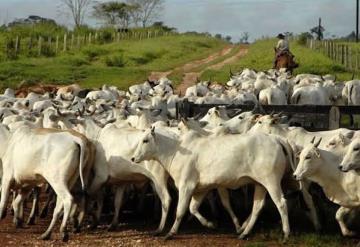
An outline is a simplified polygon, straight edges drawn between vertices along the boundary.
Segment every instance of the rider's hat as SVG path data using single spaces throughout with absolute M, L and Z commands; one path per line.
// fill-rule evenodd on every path
M 277 35 L 277 38 L 282 39 L 286 38 L 285 37 L 285 35 L 281 33 Z

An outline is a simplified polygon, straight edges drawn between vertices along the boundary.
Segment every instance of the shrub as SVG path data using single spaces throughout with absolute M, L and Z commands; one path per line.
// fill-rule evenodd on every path
M 126 63 L 125 59 L 122 53 L 121 55 L 119 55 L 109 56 L 105 58 L 105 64 L 109 67 L 123 67 L 127 64 Z
M 102 55 L 104 55 L 108 54 L 108 52 L 107 50 L 100 47 L 92 46 L 85 48 L 82 52 L 88 59 L 89 61 L 93 61 L 97 58 Z
M 70 57 L 64 57 L 60 59 L 61 63 L 68 64 L 72 66 L 79 67 L 83 65 L 88 65 L 89 63 L 86 58 L 85 58 L 81 56 L 72 56 Z

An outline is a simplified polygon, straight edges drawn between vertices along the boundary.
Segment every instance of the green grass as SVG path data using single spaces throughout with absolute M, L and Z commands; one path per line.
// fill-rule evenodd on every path
M 128 40 L 105 45 L 94 45 L 85 47 L 77 51 L 72 51 L 57 57 L 49 58 L 42 57 L 38 58 L 28 58 L 23 56 L 16 60 L 11 61 L 0 62 L 0 88 L 11 87 L 16 87 L 21 81 L 25 80 L 29 83 L 35 83 L 39 82 L 46 83 L 67 84 L 76 82 L 80 83 L 83 87 L 98 87 L 104 83 L 111 84 L 123 89 L 134 83 L 144 81 L 151 71 L 166 71 L 174 68 L 193 60 L 205 58 L 210 54 L 225 48 L 225 42 L 209 37 L 197 35 L 178 35 L 148 39 L 140 41 Z
M 245 68 L 250 68 L 258 70 L 267 70 L 273 66 L 274 53 L 273 48 L 277 42 L 274 38 L 269 40 L 264 40 L 258 41 L 250 46 L 248 54 L 246 55 L 237 62 L 233 64 L 224 66 L 220 71 L 212 70 L 208 70 L 204 72 L 201 78 L 205 80 L 211 77 L 216 81 L 223 83 L 229 80 L 229 74 L 230 68 L 234 71 L 240 71 Z M 300 67 L 294 71 L 294 74 L 308 73 L 321 74 L 336 74 L 339 80 L 350 80 L 353 74 L 349 72 L 342 65 L 331 60 L 331 59 L 320 53 L 299 45 L 293 41 L 291 44 L 291 49 L 300 65 Z

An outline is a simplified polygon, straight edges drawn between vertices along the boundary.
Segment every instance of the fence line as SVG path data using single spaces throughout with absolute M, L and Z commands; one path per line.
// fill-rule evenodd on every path
M 48 37 L 48 41 L 43 37 L 22 37 L 18 36 L 6 40 L 4 47 L 5 54 L 7 54 L 6 59 L 12 59 L 21 54 L 24 54 L 30 56 L 55 56 L 68 51 L 77 50 L 87 45 L 94 44 L 103 44 L 118 43 L 124 40 L 142 40 L 160 37 L 163 36 L 176 35 L 176 33 L 171 32 L 157 31 L 137 32 L 133 32 L 128 32 L 99 33 L 97 32 L 84 35 L 65 34 L 62 36 L 57 35 L 55 38 Z
M 356 71 L 360 71 L 360 55 L 359 48 L 352 47 L 351 45 L 341 43 L 329 40 L 324 40 L 320 41 L 312 39 L 308 39 L 306 43 L 306 47 L 310 48 L 310 49 L 318 51 L 322 53 L 326 56 L 335 61 L 342 64 L 347 69 L 354 72 Z

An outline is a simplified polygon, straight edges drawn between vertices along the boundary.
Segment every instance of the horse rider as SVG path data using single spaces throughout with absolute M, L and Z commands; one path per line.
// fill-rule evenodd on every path
M 274 68 L 276 68 L 276 64 L 279 57 L 284 54 L 288 53 L 289 55 L 293 56 L 290 51 L 289 44 L 289 42 L 285 39 L 285 35 L 279 33 L 277 37 L 279 40 L 275 48 L 275 53 L 276 53 L 274 61 Z

